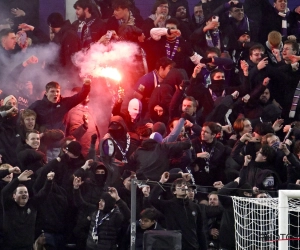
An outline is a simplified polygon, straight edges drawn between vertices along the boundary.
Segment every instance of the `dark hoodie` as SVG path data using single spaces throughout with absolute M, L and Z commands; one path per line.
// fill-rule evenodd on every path
M 61 49 L 60 50 L 60 64 L 64 67 L 70 67 L 73 65 L 71 60 L 71 56 L 75 53 L 79 51 L 81 48 L 81 42 L 74 27 L 71 24 L 69 20 L 66 20 L 58 33 L 56 33 L 52 41 L 53 42 L 60 45 Z
M 33 149 L 32 147 L 27 144 L 19 144 L 17 148 L 17 155 L 20 162 L 20 167 L 21 171 L 27 170 L 31 170 L 35 173 L 38 169 L 44 166 L 46 162 L 46 157 L 44 153 L 38 150 Z
M 266 190 L 273 198 L 278 197 L 278 190 L 280 187 L 281 182 L 277 174 L 274 172 L 268 169 L 259 170 L 256 176 L 256 187 L 260 189 L 258 190 Z M 267 176 L 273 176 L 274 178 L 274 186 L 270 187 L 265 187 L 263 184 L 263 182 Z
M 136 149 L 139 145 L 139 139 L 137 135 L 133 133 L 129 132 L 124 121 L 122 117 L 118 116 L 112 116 L 111 119 L 108 127 L 109 127 L 108 133 L 106 134 L 100 142 L 100 155 L 101 157 L 105 156 L 103 151 L 102 149 L 103 141 L 108 138 L 112 138 L 114 142 L 115 150 L 115 158 L 120 161 L 128 161 L 128 160 L 130 156 Z M 121 128 L 119 129 L 111 129 L 115 126 L 119 126 Z M 127 142 L 127 136 L 131 137 L 130 138 L 129 143 L 129 146 Z M 124 157 L 123 158 L 122 152 L 124 153 Z
M 142 142 L 142 144 L 131 157 L 131 161 L 135 168 L 137 174 L 137 178 L 148 179 L 152 180 L 157 181 L 159 180 L 163 172 L 169 171 L 169 162 L 171 158 L 177 155 L 182 153 L 182 151 L 190 148 L 191 144 L 190 140 L 176 142 L 170 143 L 159 143 L 152 139 L 147 139 Z

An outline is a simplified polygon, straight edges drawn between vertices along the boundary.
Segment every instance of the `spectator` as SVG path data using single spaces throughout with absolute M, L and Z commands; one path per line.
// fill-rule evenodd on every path
M 46 86 L 46 92 L 42 100 L 39 100 L 30 105 L 29 109 L 34 110 L 37 114 L 37 123 L 41 126 L 43 126 L 49 129 L 59 129 L 64 132 L 66 131 L 66 127 L 64 123 L 64 118 L 68 111 L 80 103 L 85 100 L 90 90 L 90 80 L 85 80 L 82 88 L 80 92 L 70 97 L 65 98 L 61 97 L 60 92 L 61 89 L 59 83 L 55 82 L 49 82 Z M 48 149 L 48 160 L 57 157 L 60 151 L 56 148 L 54 148 L 50 153 Z M 50 155 L 53 153 L 53 156 Z
M 33 130 L 26 133 L 26 137 L 25 144 L 20 144 L 17 150 L 18 154 L 18 158 L 20 162 L 20 167 L 22 171 L 28 170 L 32 170 L 35 173 L 42 167 L 45 165 L 46 161 L 46 157 L 44 153 L 40 151 L 39 152 L 40 140 L 40 135 L 38 131 L 34 130 Z
M 165 27 L 165 21 L 169 19 L 170 19 L 169 10 L 169 5 L 168 0 L 156 0 L 152 9 L 151 14 L 149 17 L 144 20 L 143 29 L 146 38 L 150 37 L 150 31 L 153 27 L 154 28 L 161 27 L 159 28 Z
M 158 209 L 165 216 L 166 222 L 166 226 L 167 230 L 181 230 L 182 234 L 182 249 L 188 250 L 203 249 L 207 249 L 206 241 L 205 236 L 203 229 L 203 219 L 201 215 L 201 211 L 197 204 L 193 203 L 192 201 L 187 198 L 187 193 L 188 187 L 186 182 L 181 178 L 174 180 L 172 185 L 171 190 L 175 197 L 170 200 L 163 200 L 158 197 L 163 193 L 160 185 L 156 185 L 153 189 L 150 194 L 150 200 L 154 207 Z M 161 177 L 160 182 L 162 184 L 168 181 L 169 177 L 169 172 L 164 172 Z M 179 213 L 183 216 L 178 216 Z M 190 221 L 190 220 L 194 222 L 192 223 Z M 194 221 L 196 220 L 196 224 Z
M 184 150 L 189 149 L 191 145 L 188 139 L 184 141 L 169 143 L 162 143 L 162 137 L 159 133 L 155 132 L 150 135 L 150 137 L 142 141 L 141 147 L 139 147 L 131 157 L 131 161 L 135 164 L 136 171 L 138 178 L 142 179 L 159 180 L 159 176 L 165 171 L 169 171 L 169 164 L 170 158 L 178 155 Z
M 179 23 L 176 19 L 172 18 L 168 20 L 167 19 L 165 28 L 154 28 L 149 32 L 152 38 L 146 46 L 148 46 L 146 52 L 152 57 L 148 59 L 149 68 L 152 69 L 154 68 L 154 64 L 160 57 L 167 56 L 171 60 L 175 62 L 177 68 L 184 68 L 190 75 L 192 65 L 191 62 L 197 65 L 202 57 L 195 52 L 194 52 L 190 44 L 185 41 L 181 36 L 181 32 L 178 28 Z
M 156 209 L 151 208 L 147 208 L 140 212 L 140 217 L 139 221 L 137 221 L 136 233 L 136 237 L 135 246 L 136 250 L 142 250 L 143 248 L 143 237 L 145 232 L 149 230 L 163 230 L 162 226 L 157 222 L 158 218 L 158 213 Z M 130 227 L 129 227 L 126 234 L 125 238 L 121 247 L 125 250 L 129 249 L 130 241 L 129 243 L 130 235 Z
M 198 28 L 204 24 L 205 18 L 203 10 L 202 2 L 200 2 L 195 5 L 193 10 L 194 12 L 192 16 L 192 20 L 194 27 L 194 28 Z
M 207 122 L 203 124 L 203 125 L 200 137 L 192 140 L 192 144 L 195 151 L 196 157 L 194 164 L 194 176 L 196 184 L 200 184 L 206 186 L 212 186 L 215 181 L 224 180 L 225 160 L 230 154 L 230 149 L 226 147 L 220 142 L 215 139 L 216 135 L 220 131 L 220 127 L 216 123 L 212 122 Z M 209 188 L 205 191 L 210 191 Z
M 85 99 L 79 104 L 70 110 L 66 119 L 67 129 L 67 133 L 66 131 L 67 136 L 70 135 L 74 136 L 79 143 L 81 144 L 82 148 L 82 153 L 85 158 L 88 154 L 89 150 L 91 141 L 91 136 L 95 133 L 99 139 L 100 137 L 99 129 L 96 122 L 96 118 L 93 111 L 89 105 L 90 99 L 88 94 Z M 71 90 L 77 94 L 81 92 L 81 87 L 75 87 Z M 99 143 L 97 141 L 96 148 L 98 148 Z
M 90 219 L 90 227 L 87 242 L 87 248 L 85 248 L 89 250 L 106 249 L 112 249 L 117 248 L 117 242 L 118 232 L 122 225 L 122 223 L 126 223 L 130 216 L 130 212 L 128 208 L 124 202 L 119 197 L 116 188 L 110 187 L 108 193 L 103 193 L 100 198 L 98 206 L 96 206 L 93 204 L 86 203 L 81 197 L 79 187 L 82 183 L 81 179 L 75 177 L 73 185 L 74 187 L 74 199 L 77 204 L 85 204 L 86 207 L 94 207 L 94 210 L 97 209 L 92 215 Z
M 81 42 L 79 37 L 77 36 L 76 31 L 72 25 L 71 24 L 69 20 L 64 20 L 64 19 L 60 13 L 55 12 L 51 14 L 47 17 L 47 22 L 50 27 L 52 32 L 54 33 L 54 37 L 52 41 L 60 46 L 60 55 L 59 62 L 61 66 L 66 68 L 67 69 L 73 69 L 73 64 L 71 60 L 71 56 L 75 53 L 81 49 Z M 59 67 L 56 68 L 59 69 Z
M 4 249 L 11 249 L 15 248 L 24 249 L 31 249 L 34 242 L 35 226 L 36 219 L 37 213 L 37 207 L 40 203 L 44 201 L 50 191 L 52 181 L 54 177 L 54 172 L 47 174 L 47 180 L 43 189 L 37 194 L 33 197 L 29 199 L 28 191 L 26 187 L 21 183 L 28 181 L 33 173 L 31 170 L 26 170 L 20 174 L 18 178 L 15 179 L 7 185 L 5 187 L 2 191 L 2 203 L 4 214 L 3 231 L 4 229 Z M 14 232 L 17 227 L 20 233 L 17 236 Z M 28 221 L 24 225 L 24 220 Z
M 91 44 L 97 42 L 105 33 L 106 27 L 105 29 L 105 24 L 103 20 L 101 20 L 99 14 L 94 10 L 98 10 L 93 5 L 93 3 L 85 1 L 86 0 L 79 0 L 74 3 L 74 6 L 73 6 L 76 11 L 76 13 L 78 20 L 73 23 L 72 25 L 76 28 L 77 32 L 78 35 L 81 41 L 81 48 L 85 48 L 85 49 L 89 48 Z
M 120 161 L 124 163 L 128 163 L 129 158 L 131 154 L 135 151 L 139 144 L 139 140 L 136 134 L 128 132 L 127 127 L 122 117 L 118 116 L 113 116 L 110 121 L 108 129 L 108 133 L 104 136 L 100 143 L 101 146 L 102 144 L 102 140 L 109 138 L 113 140 L 116 151 L 115 152 L 115 158 Z M 102 157 L 104 153 L 100 150 L 101 157 Z

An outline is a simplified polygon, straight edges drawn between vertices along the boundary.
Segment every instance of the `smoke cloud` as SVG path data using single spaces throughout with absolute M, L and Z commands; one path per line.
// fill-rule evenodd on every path
M 102 70 L 107 67 L 116 68 L 120 70 L 122 76 L 126 71 L 126 70 L 135 66 L 136 62 L 136 57 L 139 53 L 139 49 L 137 45 L 133 43 L 125 42 L 119 42 L 115 43 L 111 43 L 107 46 L 100 44 L 93 44 L 89 50 L 77 52 L 72 59 L 73 63 L 80 69 L 80 76 L 84 77 L 89 75 L 94 77 L 105 76 Z

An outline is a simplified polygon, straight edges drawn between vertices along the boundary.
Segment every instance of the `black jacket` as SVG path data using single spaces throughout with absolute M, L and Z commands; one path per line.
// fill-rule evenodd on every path
M 81 42 L 74 27 L 72 25 L 69 20 L 66 20 L 58 33 L 55 33 L 55 35 L 52 41 L 53 42 L 59 45 L 60 45 L 60 62 L 61 66 L 69 68 L 71 68 L 73 64 L 71 60 L 71 56 L 75 53 L 79 51 L 81 48 Z
M 162 173 L 169 170 L 169 162 L 170 158 L 175 156 L 182 152 L 182 151 L 190 148 L 191 144 L 189 140 L 180 142 L 168 143 L 159 143 L 152 139 L 148 139 L 144 141 L 143 140 L 142 144 L 131 157 L 131 161 L 136 167 L 136 171 L 138 178 L 144 178 L 157 181 L 159 180 Z
M 112 116 L 110 120 L 109 126 L 113 123 L 118 123 L 122 128 L 122 133 L 119 135 L 114 137 L 112 134 L 108 133 L 101 139 L 100 144 L 100 156 L 103 157 L 104 153 L 102 147 L 103 141 L 109 138 L 113 138 L 115 146 L 115 154 L 114 156 L 117 160 L 122 161 L 124 160 L 123 156 L 120 149 L 121 147 L 124 153 L 126 151 L 125 157 L 126 155 L 126 160 L 128 161 L 132 153 L 136 150 L 140 143 L 138 136 L 134 133 L 128 132 L 128 129 L 122 117 L 120 116 Z M 127 137 L 126 139 L 127 132 L 130 137 L 130 144 L 128 149 L 126 152 L 127 144 Z
M 49 192 L 51 187 L 52 181 L 47 181 L 43 189 L 36 195 L 34 197 L 29 199 L 25 206 L 21 207 L 12 199 L 13 191 L 17 188 L 20 182 L 17 178 L 3 188 L 2 193 L 2 204 L 4 212 L 4 221 L 3 225 L 4 235 L 4 246 L 18 249 L 23 248 L 28 248 L 34 244 L 34 238 L 35 224 L 37 212 L 37 207 L 40 203 L 44 201 L 47 196 Z M 15 233 L 17 230 L 18 234 Z
M 192 144 L 196 154 L 204 151 L 210 153 L 211 157 L 209 161 L 209 174 L 202 175 L 207 172 L 205 170 L 206 163 L 204 159 L 200 158 L 196 158 L 195 162 L 193 162 L 199 166 L 199 171 L 193 173 L 196 183 L 203 185 L 212 185 L 216 181 L 221 180 L 225 177 L 223 175 L 225 167 L 225 162 L 227 158 L 230 154 L 231 149 L 215 139 L 211 144 L 204 143 L 200 138 L 192 139 Z
M 150 197 L 150 201 L 154 207 L 164 214 L 166 221 L 166 226 L 167 230 L 181 230 L 182 236 L 182 249 L 186 250 L 207 249 L 206 243 L 206 239 L 205 234 L 203 228 L 203 220 L 201 211 L 199 206 L 188 199 L 184 199 L 174 198 L 170 200 L 162 200 L 158 198 L 162 193 L 162 189 L 158 184 L 151 190 Z
M 98 17 L 96 17 L 94 22 L 90 25 L 90 33 L 92 40 L 93 43 L 97 42 L 103 35 L 105 35 L 106 30 L 104 21 Z M 71 24 L 73 25 L 76 31 L 77 31 L 81 21 L 79 20 L 77 20 Z M 83 44 L 82 44 L 83 46 L 81 47 L 85 48 L 90 47 Z M 85 21 L 88 22 L 93 18 L 93 17 L 88 20 Z M 82 34 L 80 38 L 80 39 L 82 43 Z
M 20 164 L 20 167 L 21 171 L 27 170 L 31 170 L 35 173 L 38 169 L 44 166 L 46 162 L 46 158 L 45 154 L 38 150 L 33 149 L 32 147 L 27 144 L 19 144 L 17 150 L 18 153 L 17 153 Z
M 3 163 L 8 163 L 13 166 L 18 166 L 19 162 L 17 156 L 16 147 L 20 141 L 20 136 L 16 125 L 18 117 L 10 117 L 12 118 L 2 117 L 0 114 L 0 154 L 2 155 L 2 159 Z
M 29 109 L 34 110 L 37 114 L 36 123 L 49 129 L 59 129 L 65 132 L 66 126 L 64 123 L 64 118 L 68 111 L 83 101 L 90 92 L 90 86 L 83 83 L 83 86 L 80 92 L 70 97 L 62 98 L 61 96 L 58 103 L 53 103 L 48 100 L 45 95 L 42 100 L 39 100 L 30 105 Z
M 234 216 L 233 202 L 231 197 L 228 196 L 230 195 L 234 195 L 239 185 L 237 182 L 234 181 L 227 184 L 221 189 L 218 192 L 219 196 L 219 200 L 224 208 L 224 209 L 221 221 L 219 238 L 221 247 L 226 248 L 224 249 L 234 250 L 235 248 L 235 229 L 234 225 L 235 221 Z
M 104 219 L 101 225 L 98 226 L 97 234 L 98 238 L 98 244 L 95 243 L 92 237 L 92 231 L 95 225 L 95 222 L 98 211 L 97 206 L 88 203 L 83 200 L 80 193 L 80 189 L 74 189 L 74 198 L 76 206 L 85 206 L 87 210 L 93 209 L 94 213 L 92 215 L 90 219 L 90 229 L 87 241 L 87 250 L 116 250 L 116 242 L 119 230 L 121 228 L 122 224 L 128 222 L 130 217 L 130 211 L 124 201 L 120 200 L 116 202 L 116 205 L 114 209 L 110 214 L 107 219 Z M 100 211 L 99 218 L 100 221 L 106 214 Z

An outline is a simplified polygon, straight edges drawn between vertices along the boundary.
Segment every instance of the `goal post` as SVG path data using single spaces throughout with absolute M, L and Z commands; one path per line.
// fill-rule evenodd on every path
M 288 237 L 285 237 L 289 235 L 290 235 L 289 228 L 289 211 L 293 211 L 294 210 L 299 213 L 300 211 L 300 205 L 298 202 L 298 206 L 295 206 L 290 208 L 289 202 L 289 198 L 298 199 L 300 198 L 300 190 L 279 190 L 278 207 L 278 211 L 279 211 L 278 215 L 279 235 L 280 237 L 281 235 L 283 239 L 278 242 L 278 249 L 281 250 L 289 249 L 289 244 Z M 298 238 L 300 237 L 298 233 Z
M 234 212 L 235 224 L 236 250 L 267 250 L 276 249 L 280 250 L 295 249 L 300 249 L 300 190 L 279 190 L 279 198 L 254 198 L 238 197 L 232 196 Z

